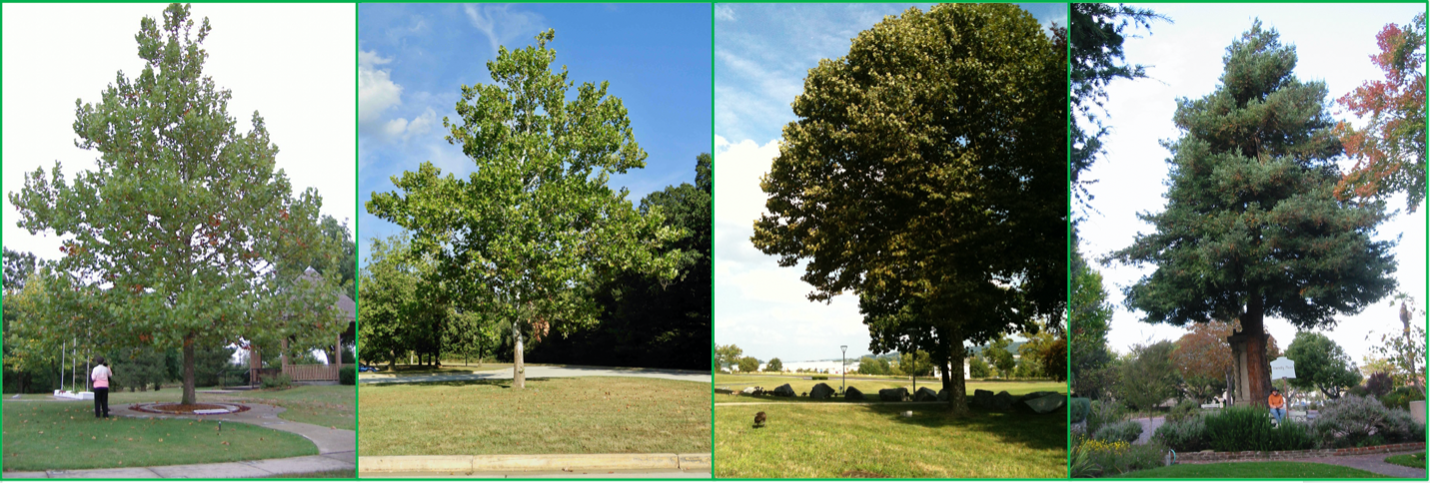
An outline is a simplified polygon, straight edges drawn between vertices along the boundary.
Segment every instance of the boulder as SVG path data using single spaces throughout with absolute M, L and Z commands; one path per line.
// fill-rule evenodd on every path
M 906 388 L 895 388 L 893 389 L 880 389 L 879 392 L 880 400 L 884 402 L 902 402 L 908 400 L 909 394 Z
M 1054 412 L 1063 409 L 1067 403 L 1067 397 L 1061 394 L 1052 392 L 1046 393 L 1035 393 L 1040 395 L 1030 398 L 1025 397 L 1018 400 L 1014 407 L 1021 411 L 1043 414 Z
M 756 393 L 759 389 L 760 388 L 754 387 L 748 387 L 741 391 L 741 394 L 750 395 L 752 395 Z
M 835 394 L 835 390 L 827 384 L 823 383 L 819 383 L 814 386 L 809 393 L 809 397 L 812 399 L 828 399 Z
M 1002 391 L 992 397 L 990 409 L 997 411 L 1005 411 L 1009 410 L 1014 402 L 1014 398 L 1006 391 Z
M 782 397 L 795 397 L 796 393 L 789 384 L 784 384 L 769 392 L 769 394 Z
M 981 389 L 977 389 L 974 394 L 972 402 L 971 401 L 972 406 L 984 409 L 991 409 L 994 394 L 993 392 Z
M 941 389 L 937 395 L 937 400 L 940 401 L 945 402 L 949 401 L 950 394 L 947 389 Z
M 865 398 L 863 393 L 854 387 L 850 386 L 851 387 L 847 387 L 844 395 L 844 399 L 848 401 L 863 401 Z
M 921 387 L 914 394 L 913 400 L 917 402 L 934 402 L 938 401 L 938 394 L 934 391 L 926 387 Z

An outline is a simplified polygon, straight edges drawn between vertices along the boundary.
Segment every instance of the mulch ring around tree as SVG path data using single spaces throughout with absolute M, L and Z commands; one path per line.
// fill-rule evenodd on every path
M 239 404 L 223 403 L 199 403 L 188 405 L 170 402 L 168 403 L 150 403 L 136 404 L 129 407 L 130 410 L 149 413 L 176 415 L 217 415 L 234 414 L 248 411 L 250 407 Z

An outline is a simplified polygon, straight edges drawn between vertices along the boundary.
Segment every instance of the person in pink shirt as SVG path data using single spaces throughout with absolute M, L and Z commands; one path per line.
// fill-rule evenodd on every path
M 109 417 L 108 397 L 109 383 L 112 373 L 106 365 L 106 360 L 102 357 L 97 357 L 95 366 L 92 370 L 90 375 L 92 382 L 92 386 L 94 397 L 95 414 L 97 418 L 105 418 Z

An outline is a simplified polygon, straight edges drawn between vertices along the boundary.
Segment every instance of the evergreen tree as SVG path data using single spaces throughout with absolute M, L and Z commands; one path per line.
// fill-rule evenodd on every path
M 1337 314 L 1354 314 L 1393 290 L 1391 242 L 1371 241 L 1375 226 L 1386 219 L 1384 204 L 1377 201 L 1338 201 L 1333 190 L 1340 175 L 1332 159 L 1341 154 L 1341 143 L 1332 133 L 1324 82 L 1302 82 L 1292 73 L 1297 59 L 1294 47 L 1281 45 L 1276 30 L 1265 30 L 1258 21 L 1226 50 L 1221 85 L 1211 94 L 1196 100 L 1179 99 L 1174 121 L 1184 134 L 1176 141 L 1165 144 L 1172 154 L 1165 212 L 1138 216 L 1155 227 L 1153 234 L 1139 234 L 1133 244 L 1111 256 L 1125 263 L 1155 265 L 1157 270 L 1125 289 L 1125 305 L 1146 313 L 1146 321 L 1180 326 L 1207 320 L 1238 321 L 1241 328 L 1230 337 L 1234 354 L 1246 353 L 1246 369 L 1239 370 L 1237 396 L 1242 401 L 1264 406 L 1270 383 L 1264 316 L 1280 316 L 1301 329 L 1330 328 Z

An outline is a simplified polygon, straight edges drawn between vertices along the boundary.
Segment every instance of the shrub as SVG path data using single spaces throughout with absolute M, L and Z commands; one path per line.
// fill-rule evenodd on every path
M 265 389 L 283 389 L 291 387 L 291 377 L 285 374 L 281 374 L 275 377 L 265 376 L 261 377 L 261 386 Z
M 1342 397 L 1328 404 L 1321 412 L 1315 424 L 1315 434 L 1320 446 L 1328 448 L 1356 447 L 1423 440 L 1425 429 L 1423 424 L 1415 423 L 1407 411 L 1386 408 L 1379 400 L 1351 395 Z
M 829 376 L 821 375 L 817 375 L 809 377 L 811 380 L 815 380 L 819 381 L 824 380 L 828 380 Z
M 355 385 L 357 380 L 356 367 L 354 366 L 346 366 L 346 365 L 339 369 L 339 385 Z
M 1386 408 L 1397 409 L 1408 411 L 1410 401 L 1424 400 L 1422 393 L 1416 388 L 1407 386 L 1398 388 L 1380 397 L 1379 400 Z
M 1099 441 L 1108 442 L 1118 441 L 1128 443 L 1133 443 L 1138 439 L 1143 431 L 1143 427 L 1140 422 L 1132 421 L 1126 421 L 1118 423 L 1105 425 L 1093 434 L 1094 439 Z
M 1121 403 L 1105 400 L 1091 401 L 1090 411 L 1087 417 L 1087 425 L 1086 430 L 1089 435 L 1093 435 L 1104 425 L 1121 422 L 1127 413 L 1127 409 Z
M 1081 468 L 1080 472 L 1086 475 L 1095 475 L 1099 473 L 1106 476 L 1128 473 L 1137 470 L 1156 468 L 1164 464 L 1165 449 L 1156 444 L 1134 445 L 1120 441 L 1109 442 L 1095 439 L 1082 442 L 1076 451 L 1083 452 L 1086 456 L 1083 463 L 1078 464 Z
M 1208 413 L 1204 421 L 1207 441 L 1210 448 L 1219 451 L 1276 451 L 1310 449 L 1315 443 L 1305 425 L 1287 420 L 1282 422 L 1279 427 L 1273 427 L 1268 410 L 1264 408 L 1248 406 L 1234 406 L 1215 413 Z
M 1177 422 L 1199 415 L 1201 411 L 1199 403 L 1196 400 L 1188 399 L 1180 402 L 1175 406 L 1169 410 L 1166 420 L 1169 422 Z
M 1068 403 L 1069 409 L 1069 415 L 1071 423 L 1078 423 L 1083 421 L 1087 418 L 1090 411 L 1091 401 L 1087 398 L 1071 398 Z
M 1206 414 L 1199 413 L 1178 421 L 1169 420 L 1155 430 L 1152 439 L 1174 450 L 1185 452 L 1192 452 L 1204 450 L 1210 447 L 1207 437 L 1205 422 Z
M 1390 376 L 1383 371 L 1378 371 L 1370 375 L 1367 380 L 1365 387 L 1369 394 L 1377 397 L 1382 396 L 1390 392 L 1393 387 L 1393 382 Z

